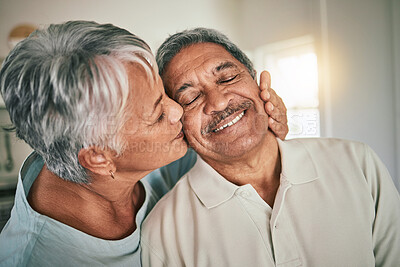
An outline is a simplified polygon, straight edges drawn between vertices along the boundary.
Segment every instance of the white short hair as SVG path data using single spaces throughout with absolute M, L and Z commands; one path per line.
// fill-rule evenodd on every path
M 90 180 L 85 169 L 79 164 L 77 156 L 81 149 L 93 145 L 103 148 L 110 148 L 120 154 L 126 149 L 123 139 L 117 134 L 128 118 L 125 109 L 129 92 L 128 77 L 126 63 L 138 63 L 145 69 L 149 80 L 153 83 L 158 69 L 149 46 L 140 38 L 123 29 L 110 24 L 102 24 L 86 21 L 71 21 L 61 24 L 54 24 L 33 33 L 14 48 L 3 63 L 0 74 L 0 90 L 18 137 L 22 139 L 43 157 L 48 169 L 63 179 L 79 183 L 89 183 Z

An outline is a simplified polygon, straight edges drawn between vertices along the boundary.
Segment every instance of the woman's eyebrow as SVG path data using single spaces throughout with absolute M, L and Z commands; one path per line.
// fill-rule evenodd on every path
M 161 101 L 163 97 L 162 93 L 160 96 L 155 102 L 153 106 L 153 109 L 152 114 L 154 114 L 155 110 L 156 110 L 157 106 Z

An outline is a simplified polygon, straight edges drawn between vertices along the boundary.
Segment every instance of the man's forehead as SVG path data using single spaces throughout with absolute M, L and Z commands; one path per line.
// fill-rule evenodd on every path
M 224 61 L 230 61 L 233 63 L 238 60 L 230 54 L 223 46 L 213 43 L 197 43 L 184 48 L 174 56 L 170 62 L 169 66 L 172 71 L 180 67 L 187 68 L 195 68 L 199 65 L 211 65 L 208 67 L 212 67 L 212 65 L 216 65 Z
M 213 43 L 201 43 L 199 44 L 192 45 L 183 49 L 173 57 L 168 66 L 165 73 L 169 76 L 174 76 L 175 79 L 184 76 L 191 71 L 197 71 L 216 75 L 220 72 L 226 69 L 239 68 L 240 62 L 221 46 Z

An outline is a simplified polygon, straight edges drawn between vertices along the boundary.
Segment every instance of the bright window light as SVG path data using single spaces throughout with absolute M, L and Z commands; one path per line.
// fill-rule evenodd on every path
M 299 54 L 295 56 L 284 57 L 277 60 L 276 65 L 271 71 L 272 79 L 272 87 L 277 89 L 287 101 L 286 105 L 291 108 L 314 107 L 318 107 L 318 76 L 316 55 L 313 53 L 309 53 L 305 54 Z
M 313 39 L 309 36 L 303 37 L 266 45 L 258 48 L 250 53 L 257 71 L 259 73 L 264 70 L 268 70 L 271 74 L 272 80 L 271 86 L 283 100 L 288 110 L 289 132 L 287 138 L 310 137 L 320 137 L 320 120 L 319 109 L 318 86 L 318 74 L 317 57 L 315 52 Z

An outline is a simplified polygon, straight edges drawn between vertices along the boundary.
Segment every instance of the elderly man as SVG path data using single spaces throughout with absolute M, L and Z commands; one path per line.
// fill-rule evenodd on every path
M 184 108 L 183 125 L 187 140 L 200 156 L 195 165 L 181 180 L 156 206 L 147 218 L 142 234 L 142 262 L 146 266 L 400 266 L 400 199 L 386 168 L 370 148 L 360 143 L 334 139 L 302 139 L 286 141 L 277 140 L 269 130 L 265 131 L 268 117 L 258 96 L 258 90 L 252 65 L 245 55 L 223 35 L 213 30 L 200 28 L 173 35 L 164 42 L 158 51 L 157 59 L 166 91 Z

